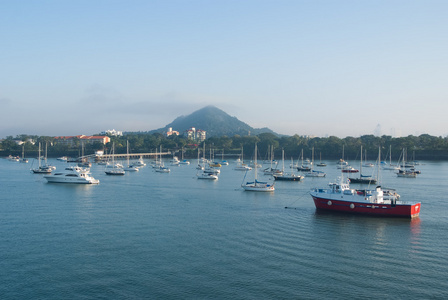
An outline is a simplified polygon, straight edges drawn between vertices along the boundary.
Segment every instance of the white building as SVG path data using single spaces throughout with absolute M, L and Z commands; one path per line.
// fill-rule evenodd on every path
M 122 131 L 118 131 L 114 129 L 110 130 L 108 130 L 101 132 L 101 135 L 119 136 L 123 136 L 123 135 Z

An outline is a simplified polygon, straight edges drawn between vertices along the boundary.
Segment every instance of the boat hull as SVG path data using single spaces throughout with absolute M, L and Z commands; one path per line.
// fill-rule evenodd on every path
M 275 180 L 280 181 L 300 181 L 304 178 L 301 176 L 287 176 L 275 175 L 273 176 Z
M 362 202 L 339 200 L 319 197 L 319 196 L 312 195 L 316 208 L 317 209 L 329 211 L 357 214 L 391 217 L 402 217 L 411 218 L 418 217 L 422 203 L 410 204 L 398 204 L 394 205 L 392 204 L 378 203 Z
M 117 176 L 121 176 L 125 175 L 125 172 L 117 172 L 109 171 L 105 171 L 105 174 L 108 175 Z
M 197 177 L 198 179 L 207 180 L 217 180 L 218 178 L 218 176 L 216 175 L 210 174 L 208 175 L 198 175 Z
M 51 174 L 52 170 L 41 170 L 33 169 L 32 172 L 36 174 Z
M 88 181 L 83 179 L 75 180 L 66 180 L 62 178 L 58 178 L 54 179 L 55 178 L 50 178 L 46 177 L 48 183 L 54 183 L 73 184 L 99 184 L 99 180 L 93 179 L 95 180 L 90 180 Z
M 368 184 L 375 184 L 378 182 L 374 179 L 357 178 L 349 178 L 350 182 L 351 183 Z
M 276 189 L 272 186 L 267 187 L 253 186 L 249 186 L 245 185 L 247 186 L 242 186 L 245 191 L 265 192 L 274 192 L 275 190 Z

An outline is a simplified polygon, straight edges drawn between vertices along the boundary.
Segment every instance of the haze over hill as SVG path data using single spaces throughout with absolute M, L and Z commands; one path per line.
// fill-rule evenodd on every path
M 186 116 L 180 116 L 164 127 L 151 131 L 152 132 L 166 132 L 170 127 L 181 134 L 192 127 L 198 129 L 207 131 L 207 137 L 220 136 L 249 135 L 255 135 L 268 132 L 278 135 L 268 128 L 254 128 L 247 124 L 239 120 L 235 117 L 232 117 L 222 110 L 214 106 L 210 105 L 196 111 Z

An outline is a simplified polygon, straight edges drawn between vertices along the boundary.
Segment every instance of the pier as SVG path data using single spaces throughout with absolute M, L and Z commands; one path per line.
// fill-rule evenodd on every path
M 166 152 L 160 152 L 140 153 L 132 153 L 126 154 L 128 153 L 120 154 L 104 154 L 100 155 L 94 154 L 81 156 L 77 159 L 93 158 L 101 160 L 106 160 L 112 158 L 119 158 L 117 159 L 124 158 L 138 158 L 142 157 L 145 158 L 151 157 L 160 156 L 172 155 L 172 152 L 168 151 Z

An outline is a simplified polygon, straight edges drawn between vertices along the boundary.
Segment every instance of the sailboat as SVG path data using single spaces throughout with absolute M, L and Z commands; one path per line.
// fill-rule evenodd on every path
M 206 160 L 202 160 L 202 165 L 199 164 L 197 170 L 198 168 L 198 171 L 196 175 L 198 179 L 202 179 L 217 180 L 218 178 L 218 174 L 220 173 L 218 168 L 210 167 L 210 164 L 207 168 L 205 165 L 207 163 Z M 198 156 L 199 158 L 199 154 L 198 152 Z
M 201 164 L 200 155 L 200 148 L 198 147 L 197 163 L 198 164 L 196 168 L 198 170 L 203 170 L 204 168 L 205 167 Z
M 129 151 L 129 142 L 127 139 L 127 166 L 123 169 L 126 171 L 130 171 L 132 172 L 139 171 L 139 168 L 134 165 L 132 165 L 130 164 Z
M 405 148 L 403 148 L 402 159 L 402 165 L 398 170 L 397 176 L 400 177 L 412 178 L 416 178 L 418 173 L 414 168 L 407 168 L 406 165 L 406 152 Z
M 311 167 L 310 171 L 305 173 L 305 177 L 325 177 L 326 175 L 326 173 L 322 171 L 314 170 L 314 147 L 312 147 L 312 158 Z
M 398 170 L 400 166 L 392 165 L 391 161 L 392 157 L 391 150 L 391 146 L 390 144 L 389 155 L 389 162 L 388 166 L 385 162 L 383 163 L 382 161 L 383 169 L 386 170 Z
M 112 165 L 110 166 L 106 166 L 105 171 L 106 175 L 125 175 L 125 171 L 119 166 L 115 163 L 114 142 L 113 144 L 112 149 Z
M 180 162 L 177 156 L 175 156 L 175 152 L 173 149 L 173 157 L 171 161 L 170 160 L 170 165 L 173 166 L 180 166 Z
M 42 165 L 41 160 L 41 144 L 39 141 L 38 156 L 38 168 L 34 169 L 32 169 L 32 172 L 36 174 L 49 174 L 52 172 L 53 168 L 45 164 L 44 166 Z
M 219 164 L 224 165 L 229 165 L 229 162 L 226 160 L 224 160 L 224 148 L 222 151 L 222 156 L 221 163 Z
M 22 158 L 18 161 L 21 163 L 27 163 L 29 162 L 27 158 L 25 158 L 24 153 L 24 148 L 25 144 L 22 144 Z
M 377 181 L 371 176 L 362 174 L 362 165 L 363 167 L 362 158 L 362 152 L 363 154 L 362 148 L 362 144 L 361 146 L 361 151 L 360 166 L 360 170 L 359 175 L 361 175 L 357 178 L 349 178 L 349 179 L 351 183 L 370 184 L 376 184 Z
M 367 155 L 366 151 L 368 150 L 364 150 L 364 155 L 365 153 L 364 158 L 365 156 L 364 165 L 362 166 L 367 167 L 374 167 L 374 164 L 372 163 L 367 162 Z M 362 157 L 362 152 L 361 155 Z
M 272 192 L 275 190 L 274 185 L 267 182 L 261 182 L 257 180 L 257 146 L 255 143 L 255 147 L 254 172 L 254 181 L 246 182 L 241 185 L 244 190 L 247 191 L 270 192 Z M 245 179 L 247 174 L 247 170 L 246 172 L 243 181 L 243 183 Z
M 282 173 L 282 171 L 278 169 L 273 167 L 274 165 L 277 166 L 277 165 L 276 161 L 274 164 L 274 149 L 272 145 L 271 144 L 270 151 L 270 167 L 265 169 L 263 171 L 265 175 L 281 175 Z
M 170 169 L 169 168 L 164 166 L 164 164 L 162 160 L 162 146 L 160 146 L 160 161 L 158 165 L 158 166 L 155 167 L 155 171 L 159 173 L 169 173 L 170 171 Z
M 303 148 L 301 152 L 301 157 L 302 165 L 297 167 L 298 172 L 299 171 L 306 172 L 311 171 L 311 167 L 309 163 L 309 162 L 308 158 L 306 162 L 304 165 L 304 161 Z
M 288 174 L 284 172 L 284 151 L 282 148 L 282 170 L 280 174 L 274 174 L 273 176 L 275 180 L 286 181 L 299 181 L 303 179 L 304 177 L 305 176 L 297 175 L 292 172 Z M 294 166 L 293 163 L 292 161 L 292 166 Z M 292 167 L 291 169 L 293 169 Z
M 337 166 L 338 169 L 342 169 L 347 167 L 348 165 L 348 164 L 344 159 L 344 148 L 345 148 L 343 144 L 342 154 L 342 158 L 338 161 Z
M 234 170 L 241 171 L 247 171 L 252 169 L 251 167 L 244 163 L 243 156 L 243 148 L 242 146 L 241 155 L 241 159 L 236 160 L 237 164 L 234 169 Z
M 323 161 L 322 163 L 321 156 L 321 152 L 320 154 L 320 162 L 316 165 L 319 167 L 323 167 L 327 166 Z
M 188 160 L 184 159 L 184 150 L 182 147 L 181 152 L 181 161 L 178 163 L 184 165 L 189 165 L 190 163 Z

